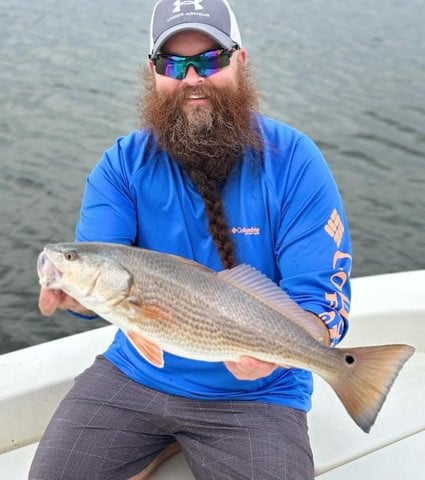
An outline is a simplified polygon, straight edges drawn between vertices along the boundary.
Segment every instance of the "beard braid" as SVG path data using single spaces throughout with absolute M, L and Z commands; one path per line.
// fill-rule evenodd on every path
M 246 66 L 239 64 L 236 85 L 217 88 L 210 85 L 203 85 L 195 87 L 185 86 L 170 94 L 157 91 L 153 76 L 147 67 L 142 71 L 144 91 L 139 104 L 141 126 L 154 134 L 159 146 L 178 162 L 197 188 L 204 201 L 210 232 L 225 268 L 231 268 L 236 265 L 234 246 L 225 216 L 221 192 L 222 187 L 242 159 L 244 151 L 248 148 L 262 152 L 263 144 L 253 113 L 258 110 L 258 102 L 259 96 L 254 86 L 250 72 Z M 209 104 L 184 110 L 184 103 L 190 95 L 208 96 Z

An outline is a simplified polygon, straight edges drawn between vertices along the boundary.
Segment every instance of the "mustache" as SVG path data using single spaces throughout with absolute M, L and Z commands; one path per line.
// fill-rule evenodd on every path
M 202 85 L 194 87 L 186 85 L 171 94 L 167 92 L 162 93 L 158 92 L 158 97 L 160 97 L 163 104 L 169 106 L 169 109 L 174 109 L 180 112 L 183 107 L 185 102 L 192 97 L 198 97 L 207 98 L 210 102 L 214 110 L 220 111 L 221 107 L 227 98 L 231 98 L 234 89 L 230 87 L 221 87 L 219 88 L 212 85 Z
M 187 98 L 193 96 L 203 96 L 207 97 L 211 94 L 211 90 L 214 88 L 209 86 L 197 87 L 193 87 L 187 86 L 185 87 L 184 87 L 181 93 L 183 98 Z

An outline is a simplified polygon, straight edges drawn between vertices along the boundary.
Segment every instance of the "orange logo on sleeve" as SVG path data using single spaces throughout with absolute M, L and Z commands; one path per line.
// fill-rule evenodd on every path
M 334 209 L 327 223 L 324 228 L 328 235 L 333 238 L 337 246 L 339 247 L 344 233 L 344 226 L 338 213 L 336 209 Z
M 323 312 L 319 315 L 328 327 L 332 345 L 336 344 L 344 331 L 345 323 L 349 319 L 350 299 L 344 292 L 344 288 L 349 280 L 351 269 L 352 258 L 350 254 L 341 251 L 337 251 L 334 256 L 333 261 L 333 273 L 330 278 L 331 283 L 334 288 L 331 293 L 325 293 L 325 299 L 331 310 Z M 339 319 L 336 317 L 338 313 Z

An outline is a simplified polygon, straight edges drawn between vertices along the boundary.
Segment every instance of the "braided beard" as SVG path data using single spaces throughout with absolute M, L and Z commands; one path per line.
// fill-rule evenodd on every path
M 258 108 L 258 95 L 255 89 L 249 72 L 246 66 L 239 64 L 235 86 L 231 85 L 219 88 L 209 85 L 203 85 L 196 87 L 185 86 L 172 93 L 157 91 L 153 76 L 147 68 L 142 72 L 144 91 L 139 104 L 141 126 L 154 134 L 160 147 L 168 152 L 171 157 L 177 160 L 197 188 L 204 200 L 206 213 L 208 217 L 210 231 L 225 267 L 230 268 L 236 264 L 234 257 L 234 246 L 231 240 L 221 197 L 221 188 L 239 163 L 246 147 L 261 152 L 263 145 L 253 114 Z M 189 108 L 184 106 L 186 101 L 192 95 L 204 96 L 208 98 L 209 104 Z

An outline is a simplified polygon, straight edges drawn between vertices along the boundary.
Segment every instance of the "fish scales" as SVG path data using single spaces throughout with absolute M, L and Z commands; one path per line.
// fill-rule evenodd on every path
M 147 261 L 134 266 L 146 273 L 134 282 L 142 304 L 153 306 L 160 304 L 171 313 L 175 321 L 170 324 L 159 319 L 154 327 L 149 319 L 140 330 L 157 340 L 170 336 L 173 353 L 189 355 L 202 360 L 236 360 L 242 355 L 260 356 L 268 361 L 281 364 L 289 360 L 296 361 L 301 346 L 308 351 L 308 345 L 315 349 L 305 363 L 298 362 L 297 366 L 311 368 L 311 361 L 317 363 L 317 348 L 321 348 L 313 338 L 287 319 L 278 314 L 266 305 L 260 303 L 244 292 L 231 287 L 218 280 L 210 271 L 205 271 L 186 264 L 176 266 L 174 257 L 161 257 L 159 264 L 157 254 L 147 255 Z M 130 265 L 121 260 L 124 268 Z M 187 347 L 188 341 L 191 346 L 190 352 Z

